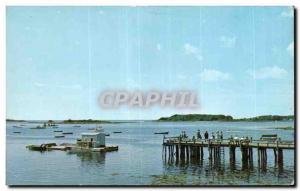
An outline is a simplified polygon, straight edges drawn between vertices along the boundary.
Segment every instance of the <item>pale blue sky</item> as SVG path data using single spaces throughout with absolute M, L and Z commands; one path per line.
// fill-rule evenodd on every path
M 7 118 L 22 119 L 65 119 L 69 118 L 126 119 L 153 119 L 178 113 L 198 113 L 227 114 L 236 117 L 248 117 L 266 114 L 276 114 L 285 115 L 294 113 L 293 54 L 293 9 L 289 7 L 7 7 Z M 113 110 L 102 110 L 97 104 L 97 96 L 106 89 L 149 90 L 154 89 L 163 90 L 173 90 L 188 89 L 197 91 L 200 108 L 192 110 L 179 110 L 154 107 L 150 109 L 129 109 L 125 107 Z

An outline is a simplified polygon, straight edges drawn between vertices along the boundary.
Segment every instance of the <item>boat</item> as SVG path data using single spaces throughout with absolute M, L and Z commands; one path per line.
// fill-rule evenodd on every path
M 16 126 L 12 126 L 15 128 L 21 128 L 23 127 Z
M 98 132 L 103 132 L 105 130 L 103 128 L 99 126 L 100 127 L 92 128 L 88 128 L 88 130 L 92 130 Z
M 62 135 L 55 135 L 55 138 L 64 138 L 66 136 Z
M 37 127 L 33 127 L 29 129 L 46 129 L 46 127 L 44 125 L 43 127 L 39 125 Z
M 112 133 L 118 134 L 116 133 L 123 133 L 120 131 L 116 131 Z
M 72 127 L 82 127 L 79 125 L 75 125 Z
M 104 132 L 104 129 L 102 127 L 98 127 L 94 129 L 96 130 L 94 131 L 99 132 Z
M 30 149 L 28 150 L 39 151 L 44 151 L 53 146 L 56 146 L 56 143 L 47 143 L 49 144 L 34 145 L 27 145 L 26 148 Z
M 73 132 L 63 132 L 62 134 L 66 135 L 67 134 L 73 134 Z
M 169 134 L 169 132 L 156 132 L 153 134 Z
M 110 136 L 110 134 L 105 134 L 105 136 Z
M 22 133 L 18 131 L 14 131 L 16 132 L 12 132 L 17 134 L 18 133 Z
M 54 130 L 54 132 L 64 132 L 61 130 Z

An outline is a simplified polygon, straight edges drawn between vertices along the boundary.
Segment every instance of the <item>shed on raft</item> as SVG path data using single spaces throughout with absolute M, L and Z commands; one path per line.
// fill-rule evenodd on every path
M 99 147 L 105 147 L 105 133 L 99 132 L 91 132 L 89 133 L 82 133 L 81 135 L 81 139 L 77 139 L 77 145 L 81 146 L 82 147 L 96 148 Z

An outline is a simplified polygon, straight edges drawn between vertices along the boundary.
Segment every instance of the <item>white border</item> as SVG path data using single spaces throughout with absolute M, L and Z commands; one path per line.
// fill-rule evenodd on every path
M 146 6 L 149 5 L 166 5 L 170 6 L 181 5 L 185 5 L 220 6 L 249 6 L 253 5 L 262 6 L 289 6 L 294 5 L 298 10 L 298 15 L 297 26 L 299 26 L 299 20 L 300 0 L 253 0 L 249 1 L 243 0 L 226 0 L 226 2 L 219 0 L 201 0 L 197 1 L 189 0 L 144 0 L 140 1 L 136 0 L 108 0 L 110 1 L 96 0 L 0 0 L 0 24 L 1 28 L 0 33 L 0 56 L 1 60 L 0 69 L 0 92 L 1 100 L 0 105 L 1 105 L 0 109 L 1 121 L 0 119 L 1 153 L 1 159 L 0 165 L 1 171 L 0 178 L 1 182 L 0 186 L 0 190 L 15 190 L 13 189 L 23 190 L 34 189 L 32 188 L 10 188 L 5 185 L 6 168 L 5 167 L 5 144 L 6 136 L 5 128 L 6 130 L 5 121 L 6 116 L 5 111 L 6 83 L 5 70 L 6 72 L 5 65 L 6 61 L 5 58 L 6 54 L 5 49 L 6 45 L 5 34 L 6 30 L 5 25 L 5 12 L 6 6 L 15 5 L 30 5 L 45 6 L 66 5 L 77 6 L 100 5 L 114 5 L 112 6 L 123 5 L 135 6 L 142 5 Z M 60 189 L 62 188 L 33 188 L 39 190 L 47 190 Z M 95 188 L 83 188 L 77 187 L 74 189 L 97 189 Z M 186 188 L 184 189 L 195 190 L 200 188 Z M 146 188 L 144 188 L 137 188 L 134 190 L 142 190 Z M 63 190 L 70 190 L 75 188 L 66 188 Z M 211 190 L 216 190 L 219 188 L 208 188 Z M 162 190 L 165 188 L 155 188 L 157 190 Z M 272 190 L 280 189 L 280 187 L 276 188 L 272 188 Z M 123 190 L 130 190 L 133 188 L 126 188 Z M 296 166 L 298 167 L 297 172 L 299 172 L 299 164 Z M 299 49 L 297 49 L 297 55 L 299 55 Z M 116 188 L 104 188 L 111 190 Z M 299 66 L 297 72 L 299 77 Z M 225 189 L 233 189 L 231 188 L 222 188 Z M 297 183 L 299 184 L 299 177 L 298 179 Z M 299 89 L 299 82 L 298 85 L 297 89 Z M 152 190 L 153 188 L 147 188 Z M 300 116 L 298 114 L 297 118 Z M 297 148 L 297 153 L 299 151 Z M 297 173 L 298 177 L 300 175 Z

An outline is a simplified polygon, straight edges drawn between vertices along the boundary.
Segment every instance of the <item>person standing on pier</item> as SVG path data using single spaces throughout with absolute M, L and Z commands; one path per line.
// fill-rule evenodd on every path
M 204 135 L 206 141 L 209 137 L 209 135 L 207 131 L 206 131 Z
M 223 140 L 223 132 L 221 130 L 220 139 Z
M 214 140 L 215 139 L 215 135 L 213 131 L 212 133 L 212 139 Z
M 202 137 L 199 129 L 197 132 L 197 139 L 202 139 Z
M 217 140 L 221 139 L 220 138 L 220 134 L 219 131 L 217 131 L 216 136 Z

